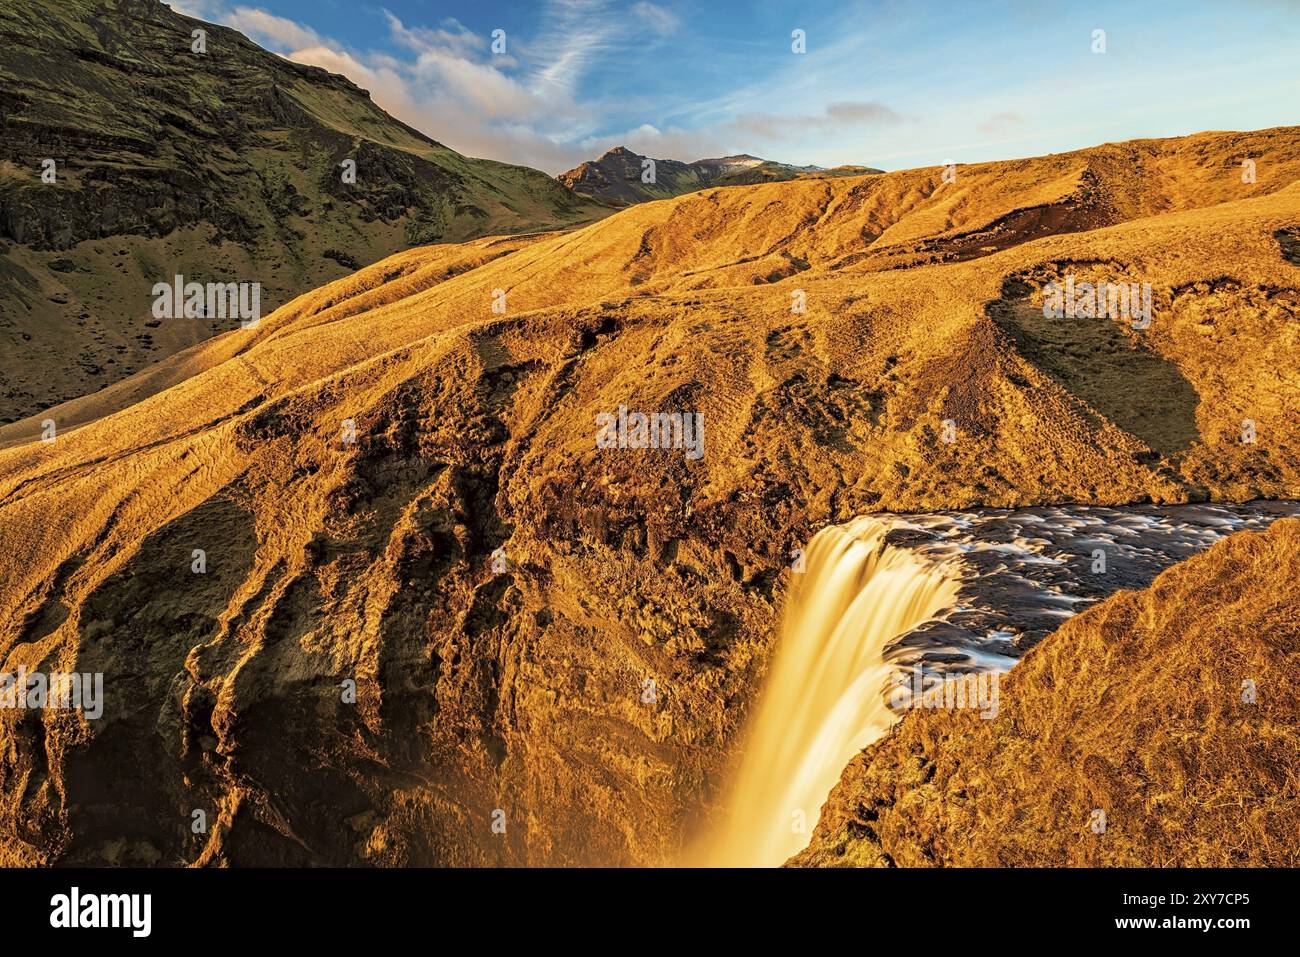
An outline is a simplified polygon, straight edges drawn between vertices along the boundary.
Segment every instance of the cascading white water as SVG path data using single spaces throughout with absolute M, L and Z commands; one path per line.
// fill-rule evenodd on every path
M 796 577 L 787 602 L 775 656 L 725 808 L 730 813 L 717 836 L 705 841 L 703 862 L 712 866 L 777 866 L 804 847 L 810 830 L 829 792 L 854 754 L 881 736 L 900 717 L 886 705 L 884 693 L 889 671 L 882 654 L 889 643 L 954 604 L 960 582 L 942 566 L 930 564 L 902 549 L 885 544 L 886 526 L 867 517 L 819 531 L 806 550 L 806 570 Z

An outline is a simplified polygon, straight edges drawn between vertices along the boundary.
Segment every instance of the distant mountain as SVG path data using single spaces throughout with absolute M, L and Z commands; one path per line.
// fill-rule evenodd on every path
M 667 159 L 654 159 L 654 182 L 643 182 L 646 157 L 619 145 L 594 161 L 586 162 L 560 175 L 557 179 L 576 194 L 616 206 L 624 206 L 646 201 L 673 197 L 706 188 L 790 180 L 812 176 L 858 175 L 882 172 L 868 167 L 846 166 L 828 170 L 813 166 L 794 166 L 745 154 L 700 160 L 690 163 Z
M 231 29 L 181 16 L 155 0 L 6 0 L 0 7 L 0 422 L 16 419 L 67 398 L 97 390 L 152 362 L 232 327 L 229 322 L 198 319 L 157 321 L 150 314 L 151 285 L 179 274 L 203 282 L 260 282 L 263 314 L 295 296 L 411 245 L 570 225 L 608 212 L 581 199 L 540 171 L 463 156 L 388 115 L 348 79 L 271 54 Z M 355 183 L 345 183 L 341 163 L 356 161 Z M 205 53 L 193 52 L 196 29 L 206 30 Z M 42 182 L 47 160 L 53 160 L 54 183 Z

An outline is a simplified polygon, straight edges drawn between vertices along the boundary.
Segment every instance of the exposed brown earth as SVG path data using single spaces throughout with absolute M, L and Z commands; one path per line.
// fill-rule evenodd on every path
M 633 208 L 574 232 L 489 239 L 406 251 L 292 301 L 252 330 L 217 336 L 101 393 L 57 407 L 58 440 L 40 444 L 40 416 L 0 429 L 1 645 L 5 665 L 105 671 L 109 704 L 98 723 L 55 712 L 0 712 L 0 846 L 8 863 L 670 863 L 710 809 L 775 636 L 789 553 L 820 526 L 871 510 L 1300 497 L 1300 274 L 1278 236 L 1300 224 L 1300 129 L 1151 141 L 961 170 L 953 184 L 938 169 L 715 190 Z M 1041 320 L 1041 284 L 1063 275 L 1153 284 L 1153 323 L 1139 333 L 1117 319 Z M 618 408 L 703 414 L 706 455 L 596 448 L 595 416 Z M 1259 183 L 1240 183 L 1240 157 L 1257 157 Z M 209 809 L 209 833 L 190 832 L 193 809 Z M 345 679 L 359 684 L 357 705 L 339 700 Z M 206 575 L 191 572 L 193 549 L 207 552 Z M 1241 442 L 1242 420 L 1255 422 L 1257 442 Z M 953 420 L 957 442 L 940 442 L 943 420 Z M 492 832 L 493 810 L 505 811 L 506 834 Z M 506 313 L 493 313 L 494 290 L 506 291 Z

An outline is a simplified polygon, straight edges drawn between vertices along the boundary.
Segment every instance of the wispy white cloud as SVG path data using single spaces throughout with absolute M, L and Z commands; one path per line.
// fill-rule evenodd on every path
M 273 14 L 263 9 L 240 5 L 234 8 L 223 22 L 248 35 L 254 36 L 280 47 L 295 48 L 307 48 L 322 45 L 321 37 L 312 29 L 287 18 Z
M 465 27 L 456 18 L 447 18 L 435 27 L 414 26 L 410 28 L 385 8 L 382 12 L 395 43 L 418 54 L 431 50 L 447 51 L 469 59 L 483 53 L 486 44 L 484 39 Z
M 568 98 L 573 96 L 579 78 L 599 58 L 610 51 L 627 28 L 625 19 L 612 14 L 604 0 L 548 0 L 545 10 L 543 33 L 526 50 L 546 51 L 547 56 L 536 63 L 531 79 L 531 87 L 540 94 Z
M 632 10 L 633 14 L 644 22 L 650 29 L 662 35 L 668 35 L 676 32 L 681 27 L 681 21 L 678 15 L 667 7 L 645 0 L 641 0 L 633 5 Z

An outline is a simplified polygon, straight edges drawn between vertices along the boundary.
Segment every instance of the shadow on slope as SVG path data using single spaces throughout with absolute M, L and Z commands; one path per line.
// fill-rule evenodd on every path
M 1288 262 L 1294 265 L 1300 266 L 1300 227 L 1292 227 L 1279 230 L 1273 236 L 1278 240 L 1283 258 Z
M 194 712 L 181 694 L 185 662 L 192 649 L 217 635 L 221 613 L 250 569 L 257 543 L 251 514 L 227 498 L 213 498 L 149 535 L 130 559 L 88 596 L 81 610 L 76 670 L 104 675 L 104 717 L 92 723 L 88 741 L 67 748 L 63 790 L 71 840 L 62 859 L 65 863 L 87 865 L 160 865 L 180 862 L 187 842 L 204 840 L 191 832 L 191 811 L 204 808 L 210 826 L 217 810 L 203 798 L 201 780 L 206 752 L 216 748 L 215 731 L 199 717 L 210 717 L 212 706 Z M 194 543 L 204 543 L 206 570 L 201 574 L 192 570 Z
M 1081 400 L 1122 429 L 1140 439 L 1163 458 L 1184 452 L 1199 436 L 1196 419 L 1199 396 L 1175 364 L 1146 348 L 1124 320 L 1088 317 L 1045 318 L 1040 297 L 1029 283 L 1014 276 L 1003 287 L 1003 297 L 987 305 L 987 314 L 1011 337 L 1020 352 Z

